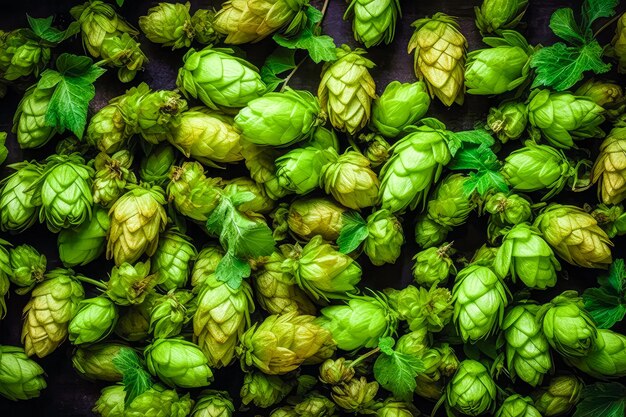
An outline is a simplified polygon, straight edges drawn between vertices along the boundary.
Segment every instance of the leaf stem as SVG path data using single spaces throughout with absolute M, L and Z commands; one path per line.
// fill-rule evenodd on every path
M 75 278 L 82 282 L 86 283 L 91 284 L 100 289 L 106 291 L 107 287 L 103 282 L 91 279 L 81 275 L 76 275 Z
M 618 20 L 621 16 L 620 14 L 619 14 L 615 16 L 607 22 L 593 34 L 594 39 L 595 38 L 603 31 Z
M 284 80 L 280 90 L 280 92 L 283 92 L 287 86 L 288 83 L 295 73 L 300 67 L 308 58 L 308 53 L 291 71 L 288 75 Z
M 379 347 L 376 348 L 371 350 L 362 355 L 353 361 L 350 362 L 349 367 L 352 368 L 359 364 L 366 359 L 380 351 Z
M 321 26 L 322 23 L 325 17 L 327 9 L 329 5 L 329 0 L 325 0 L 322 7 L 321 11 L 322 17 L 318 23 L 317 22 L 317 27 Z

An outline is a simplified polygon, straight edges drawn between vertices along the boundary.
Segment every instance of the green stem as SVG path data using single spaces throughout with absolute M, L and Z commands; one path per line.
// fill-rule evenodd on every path
M 353 368 L 362 362 L 366 359 L 380 351 L 379 347 L 376 348 L 362 355 L 355 360 L 351 362 L 348 366 L 351 368 Z
M 93 285 L 98 288 L 105 291 L 107 290 L 107 287 L 103 282 L 94 280 L 83 276 L 81 275 L 76 275 L 75 278 L 82 282 L 87 283 Z
M 617 16 L 616 16 L 611 19 L 595 32 L 593 36 L 594 36 L 595 39 L 600 33 L 611 25 L 618 20 L 621 16 L 619 13 Z
M 327 9 L 329 5 L 329 0 L 325 0 L 322 7 L 321 11 L 322 17 L 320 21 L 321 22 L 318 22 L 316 26 L 318 27 L 321 26 L 322 23 L 325 17 Z
M 283 92 L 287 86 L 288 83 L 295 73 L 300 67 L 308 58 L 308 55 L 306 55 L 292 70 L 288 75 L 283 82 L 280 92 Z

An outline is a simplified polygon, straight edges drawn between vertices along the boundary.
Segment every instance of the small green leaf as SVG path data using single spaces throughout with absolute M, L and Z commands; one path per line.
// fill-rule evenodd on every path
M 117 3 L 118 7 L 122 7 L 125 1 L 126 0 L 116 0 L 116 5 Z
M 589 312 L 596 322 L 598 327 L 607 329 L 612 327 L 618 322 L 622 321 L 626 315 L 626 292 L 624 286 L 624 282 L 626 279 L 626 271 L 623 259 L 617 259 L 612 263 L 607 275 L 599 277 L 598 281 L 601 287 L 597 288 L 588 288 L 583 294 L 583 298 L 586 308 Z
M 229 286 L 234 289 L 239 288 L 244 278 L 248 278 L 251 273 L 251 268 L 248 262 L 234 256 L 228 251 L 218 264 L 215 273 L 219 281 L 225 282 Z
M 582 393 L 582 399 L 577 405 L 573 417 L 622 417 L 626 416 L 626 387 L 618 382 L 606 383 L 597 382 L 593 384 L 585 386 Z
M 343 223 L 341 231 L 337 241 L 338 246 L 341 253 L 347 254 L 357 249 L 361 243 L 368 237 L 368 230 L 366 221 L 356 212 L 347 212 L 343 214 Z
M 577 45 L 581 45 L 585 43 L 584 37 L 580 34 L 580 30 L 574 16 L 574 11 L 570 8 L 559 8 L 552 14 L 549 25 L 554 34 L 558 36 L 564 40 Z
M 505 179 L 499 171 L 481 170 L 483 171 L 471 172 L 468 179 L 464 184 L 463 188 L 465 196 L 470 196 L 473 192 L 477 192 L 480 196 L 484 196 L 492 190 L 507 193 L 509 189 Z
M 457 152 L 454 159 L 448 166 L 451 170 L 498 170 L 500 167 L 496 154 L 488 147 L 479 146 L 479 147 L 464 148 Z
M 125 400 L 125 405 L 129 404 L 138 396 L 142 394 L 152 387 L 153 383 L 150 375 L 145 369 L 137 353 L 132 348 L 122 348 L 116 356 L 112 359 L 113 364 L 118 371 L 122 373 L 124 389 L 126 393 Z
M 52 27 L 53 16 L 45 18 L 34 18 L 28 15 L 27 14 L 27 19 L 32 30 L 35 34 L 37 36 L 43 40 L 55 45 L 76 34 L 80 31 L 80 24 L 75 21 L 71 23 L 65 31 Z
M 607 18 L 615 15 L 615 9 L 619 3 L 619 0 L 584 0 L 582 6 L 582 17 L 583 27 L 588 33 L 587 35 L 590 39 L 593 35 L 591 26 L 596 19 L 601 18 Z
M 391 337 L 382 337 L 384 338 L 380 338 L 378 343 L 378 347 L 380 351 L 388 355 L 392 355 L 394 352 L 393 347 L 395 344 L 395 340 Z
M 295 54 L 295 50 L 279 47 L 268 57 L 260 71 L 261 77 L 262 79 L 268 87 L 268 91 L 274 91 L 279 85 L 286 80 L 278 75 L 293 70 L 296 66 L 294 59 Z
M 495 140 L 491 134 L 487 130 L 483 129 L 476 129 L 474 130 L 462 131 L 453 133 L 454 137 L 459 140 L 463 144 L 471 144 L 480 145 L 486 147 L 490 147 L 495 144 Z
M 611 265 L 609 271 L 608 276 L 599 278 L 599 282 L 602 286 L 606 286 L 612 289 L 615 294 L 626 295 L 624 286 L 626 281 L 626 268 L 623 259 L 615 259 Z
M 416 377 L 426 369 L 421 359 L 414 356 L 398 352 L 391 350 L 390 354 L 383 352 L 378 357 L 375 362 L 373 367 L 374 377 L 382 387 L 392 392 L 395 397 L 401 400 L 410 401 L 413 397 L 413 393 L 416 387 Z

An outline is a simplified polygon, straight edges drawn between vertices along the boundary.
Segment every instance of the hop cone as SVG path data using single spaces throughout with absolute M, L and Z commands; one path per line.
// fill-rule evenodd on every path
M 170 172 L 170 181 L 167 187 L 168 200 L 173 201 L 174 206 L 179 213 L 194 220 L 202 222 L 206 222 L 207 218 L 218 205 L 220 197 L 220 193 L 217 187 L 217 181 L 207 178 L 204 173 L 204 169 L 200 163 L 196 162 L 185 162 L 180 166 L 173 166 Z
M 381 404 L 381 406 L 376 412 L 376 417 L 417 417 L 422 414 L 417 409 L 413 403 L 407 402 L 398 401 L 391 399 Z
M 514 225 L 525 222 L 531 219 L 532 215 L 531 203 L 528 199 L 516 194 L 505 195 L 504 193 L 496 193 L 488 198 L 483 206 L 483 210 L 489 213 L 502 225 Z
M 51 354 L 64 340 L 68 334 L 68 325 L 77 310 L 79 303 L 84 298 L 84 289 L 71 270 L 55 269 L 46 275 L 46 280 L 36 286 L 31 293 L 31 298 L 24 308 L 24 321 L 22 329 L 21 340 L 25 347 L 25 351 L 28 356 L 36 355 L 41 358 Z
M 180 95 L 178 91 L 161 90 L 152 92 L 146 87 L 147 93 L 140 96 L 134 106 L 120 106 L 125 121 L 128 125 L 133 127 L 134 133 L 139 133 L 148 143 L 157 144 L 171 137 L 171 132 L 174 127 L 180 125 L 182 116 L 187 109 L 187 102 Z M 137 88 L 141 89 L 143 83 Z
M 201 108 L 196 108 L 183 113 L 179 124 L 174 128 L 170 142 L 187 157 L 195 159 L 206 165 L 216 167 L 221 163 L 233 163 L 243 159 L 241 152 L 240 133 L 232 124 L 232 120 L 219 114 L 201 110 Z
M 618 62 L 618 72 L 622 74 L 626 73 L 626 14 L 622 14 L 619 19 L 616 27 L 615 34 L 611 42 L 611 46 L 612 50 L 611 54 L 617 58 Z
M 499 32 L 503 29 L 507 29 L 512 28 L 518 25 L 524 14 L 528 5 L 528 0 L 484 0 L 479 8 L 477 5 L 474 9 L 476 14 L 476 24 L 482 34 Z
M 427 194 L 434 182 L 438 181 L 442 170 L 452 157 L 447 144 L 447 131 L 443 130 L 443 124 L 436 127 L 424 126 L 417 128 L 395 144 L 392 148 L 393 153 L 391 157 L 383 167 L 380 173 L 381 182 L 380 191 L 380 200 L 382 207 L 394 212 L 401 212 L 410 206 L 413 210 L 420 202 L 424 202 Z
M 79 302 L 74 316 L 70 320 L 68 328 L 70 341 L 76 345 L 98 342 L 107 337 L 111 332 L 115 326 L 118 319 L 118 312 L 115 304 L 108 298 L 102 296 L 98 297 L 86 299 Z
M 200 51 L 190 50 L 183 59 L 184 63 L 178 74 L 177 85 L 186 96 L 197 98 L 209 107 L 215 109 L 219 107 L 230 108 L 239 108 L 244 107 L 252 100 L 259 97 L 265 93 L 266 87 L 257 69 L 245 60 L 235 57 L 230 49 L 220 49 L 207 47 Z
M 12 244 L 0 238 L 0 318 L 4 318 L 7 311 L 5 297 L 8 293 L 11 284 L 10 279 L 12 277 L 13 273 L 10 262 L 10 253 L 8 248 Z
M 394 38 L 396 21 L 401 15 L 400 2 L 397 0 L 351 0 L 349 5 L 344 15 L 344 20 L 348 18 L 353 18 L 352 29 L 356 40 L 364 44 L 367 49 L 381 43 L 390 44 Z
M 450 274 L 456 274 L 456 269 L 452 260 L 449 255 L 453 253 L 453 249 L 451 249 L 451 244 L 445 243 L 439 247 L 432 247 L 421 251 L 416 254 L 413 259 L 414 263 L 412 270 L 413 276 L 417 284 L 429 288 L 434 285 L 445 284 Z
M 597 349 L 589 353 L 585 356 L 579 357 L 569 358 L 568 362 L 585 373 L 595 378 L 601 379 L 610 378 L 620 378 L 626 376 L 626 336 L 622 334 L 606 329 L 598 329 Z
M 501 94 L 513 90 L 523 84 L 530 74 L 530 60 L 533 50 L 528 44 L 526 40 L 520 33 L 510 30 L 503 30 L 500 38 L 487 37 L 482 39 L 490 48 L 472 51 L 468 54 L 465 75 L 465 82 L 468 94 L 483 95 L 492 95 Z
M 134 262 L 144 253 L 151 257 L 156 250 L 159 239 L 159 233 L 164 230 L 167 218 L 164 207 L 165 201 L 163 190 L 157 186 L 149 187 L 136 186 L 131 188 L 114 203 L 109 212 L 111 222 L 107 237 L 107 259 L 113 258 L 117 266 L 127 262 Z
M 508 183 L 516 190 L 524 192 L 530 192 L 546 189 L 550 190 L 543 198 L 543 200 L 549 199 L 563 190 L 569 179 L 577 173 L 565 156 L 562 151 L 547 145 L 538 145 L 528 141 L 524 147 L 512 152 L 506 159 L 501 171 Z
M 552 347 L 560 354 L 566 358 L 573 358 L 585 356 L 596 350 L 597 346 L 596 342 L 598 335 L 595 323 L 590 315 L 584 309 L 584 303 L 575 291 L 570 290 L 564 292 L 542 307 L 537 313 L 537 319 L 542 325 L 543 332 Z
M 39 178 L 41 174 L 41 168 L 37 163 L 31 162 L 24 162 L 10 165 L 9 168 L 16 170 L 0 182 L 1 187 L 0 192 L 0 228 L 3 232 L 10 231 L 21 231 L 31 226 L 36 220 L 37 209 L 41 202 L 33 198 L 35 190 L 33 186 Z
M 376 97 L 375 88 L 375 83 L 368 70 L 374 67 L 374 63 L 363 56 L 367 52 L 361 49 L 352 50 L 345 45 L 337 49 L 337 61 L 325 64 L 318 90 L 318 95 L 322 109 L 327 113 L 332 126 L 338 130 L 354 135 L 366 126 L 370 118 L 372 100 Z
M 146 341 L 149 337 L 149 333 L 150 311 L 153 306 L 154 292 L 150 292 L 146 294 L 144 301 L 138 304 L 133 304 L 122 310 L 120 317 L 114 331 L 116 335 L 125 340 L 131 342 Z M 151 291 L 151 286 L 148 291 Z
M 273 254 L 256 262 L 256 269 L 253 275 L 252 283 L 255 291 L 254 293 L 259 306 L 270 314 L 285 314 L 294 311 L 299 314 L 314 315 L 316 311 L 314 304 L 309 299 L 304 291 L 296 285 L 293 276 L 287 272 L 283 272 L 282 265 L 286 257 L 281 252 L 274 252 Z
M 113 360 L 120 352 L 124 348 L 128 347 L 122 343 L 103 342 L 103 343 L 81 346 L 76 349 L 72 357 L 72 362 L 74 370 L 82 377 L 86 379 L 95 381 L 97 380 L 115 382 L 122 381 L 122 374 L 114 365 Z
M 191 23 L 194 33 L 194 39 L 200 43 L 205 44 L 213 44 L 220 40 L 221 34 L 216 31 L 214 27 L 214 23 L 215 13 L 214 9 L 199 9 L 191 16 Z
M 58 232 L 62 229 L 70 227 L 78 226 L 91 218 L 93 201 L 91 190 L 91 185 L 93 173 L 93 169 L 84 164 L 83 158 L 75 154 L 68 156 L 53 155 L 49 157 L 41 177 L 38 181 L 35 199 L 40 199 L 42 204 L 39 215 L 40 222 L 46 221 L 49 231 Z
M 118 68 L 117 77 L 123 84 L 133 80 L 137 71 L 143 69 L 143 65 L 148 59 L 141 49 L 141 45 L 129 33 L 124 33 L 119 36 L 105 38 L 102 44 L 101 53 L 103 60 L 107 62 L 108 66 Z
M 322 383 L 329 385 L 339 385 L 343 383 L 348 382 L 355 376 L 355 369 L 351 366 L 351 362 L 342 357 L 335 359 L 328 359 L 321 364 L 319 370 L 319 378 Z
M 133 158 L 132 154 L 126 150 L 121 150 L 110 156 L 103 152 L 99 153 L 95 159 L 95 177 L 92 186 L 93 199 L 94 203 L 102 205 L 104 207 L 110 207 L 122 194 L 127 183 L 135 183 L 136 179 L 134 174 L 130 169 L 132 164 Z
M 578 403 L 581 397 L 584 386 L 583 382 L 578 378 L 572 375 L 564 375 L 552 378 L 548 386 L 542 388 L 533 394 L 534 405 L 543 417 L 547 417 L 558 416 L 566 414 Z
M 626 198 L 626 159 L 624 156 L 626 152 L 626 127 L 616 127 L 609 133 L 600 146 L 600 152 L 593 167 L 592 174 L 592 178 L 593 182 L 598 182 L 598 196 L 601 201 L 606 204 L 618 204 Z
M 559 263 L 550 247 L 542 237 L 540 231 L 526 223 L 520 223 L 507 232 L 499 249 L 494 262 L 494 271 L 502 277 L 506 277 L 510 273 L 514 281 L 519 278 L 527 287 L 532 288 L 544 289 L 555 285 L 557 280 L 557 273 L 561 268 Z
M 49 61 L 51 53 L 50 48 L 50 44 L 41 40 L 29 29 L 19 29 L 6 33 L 0 33 L 0 77 L 7 81 L 14 81 L 21 77 L 27 77 L 33 73 L 36 78 Z
M 506 313 L 502 327 L 506 344 L 505 348 L 507 368 L 512 378 L 518 377 L 534 387 L 541 384 L 544 376 L 553 368 L 549 344 L 542 330 L 541 326 L 537 321 L 539 306 L 530 303 L 518 304 Z
M 454 303 L 454 320 L 464 341 L 475 342 L 487 337 L 497 330 L 503 322 L 504 310 L 508 303 L 508 290 L 502 280 L 488 267 L 477 265 L 471 265 L 458 272 L 452 292 Z
M 207 359 L 198 346 L 193 343 L 180 339 L 157 339 L 145 349 L 146 363 L 149 371 L 163 382 L 172 387 L 190 388 L 203 387 L 209 385 L 213 378 L 212 372 L 207 364 Z
M 238 177 L 228 181 L 224 187 L 224 193 L 228 195 L 234 195 L 238 193 L 248 192 L 253 194 L 255 198 L 238 206 L 238 210 L 242 212 L 249 212 L 263 214 L 267 214 L 271 212 L 275 205 L 275 201 L 270 198 L 267 194 L 265 188 L 258 184 L 253 180 L 247 177 Z
M 597 221 L 588 213 L 577 207 L 557 204 L 553 203 L 544 210 L 537 218 L 534 224 L 541 232 L 544 238 L 561 258 L 570 264 L 590 268 L 606 268 L 612 262 L 611 249 L 612 244 L 603 230 L 597 225 Z
M 293 384 L 285 381 L 280 377 L 275 375 L 267 375 L 263 372 L 253 371 L 245 374 L 243 383 L 240 392 L 242 403 L 245 405 L 252 403 L 256 406 L 262 408 L 268 408 L 280 402 L 290 393 L 293 388 Z
M 472 200 L 464 191 L 464 187 L 468 177 L 462 174 L 452 174 L 447 177 L 440 183 L 427 204 L 427 211 L 429 218 L 446 228 L 453 228 L 465 223 L 469 215 L 475 207 L 475 203 Z
M 315 147 L 308 146 L 303 148 L 296 148 L 275 160 L 277 183 L 284 189 L 301 195 L 306 194 L 316 189 L 319 185 L 323 167 L 338 158 L 335 151 L 331 149 L 325 149 L 321 150 Z
M 142 304 L 150 293 L 157 283 L 159 274 L 150 274 L 150 260 L 146 262 L 139 262 L 133 265 L 126 262 L 119 266 L 114 266 L 111 272 L 106 291 L 107 296 L 114 302 L 119 305 L 125 306 Z
M 286 26 L 286 32 L 289 33 L 297 29 L 301 22 L 305 19 L 303 10 L 309 0 L 234 0 L 225 2 L 215 16 L 214 27 L 216 31 L 226 36 L 225 43 L 230 44 L 255 43 Z
M 264 187 L 269 197 L 275 200 L 277 200 L 289 194 L 289 190 L 284 189 L 279 183 L 276 173 L 275 160 L 286 153 L 286 151 L 268 147 L 256 145 L 241 139 L 242 151 L 244 158 L 244 162 L 250 173 L 250 177 L 256 182 Z
M 159 273 L 159 287 L 166 291 L 178 288 L 182 288 L 186 286 L 190 273 L 190 262 L 197 256 L 197 252 L 189 237 L 173 228 L 160 235 L 159 244 L 151 259 L 152 263 L 152 273 Z
M 240 345 L 236 348 L 243 368 L 249 368 L 253 366 L 265 373 L 271 375 L 284 374 L 294 370 L 304 363 L 319 363 L 334 354 L 335 346 L 331 333 L 314 322 L 315 316 L 301 315 L 293 312 L 282 315 L 273 315 L 268 317 L 263 321 L 254 325 L 242 335 Z
M 528 121 L 528 113 L 527 104 L 520 102 L 506 102 L 497 107 L 492 107 L 489 112 L 487 119 L 487 124 L 490 130 L 495 133 L 501 142 L 505 143 L 511 140 L 520 138 L 525 131 Z
M 423 326 L 427 328 L 429 332 L 439 332 L 449 323 L 452 318 L 453 312 L 452 295 L 447 288 L 440 288 L 433 285 L 429 290 L 422 288 L 418 288 L 410 285 L 399 291 L 393 290 L 389 290 L 388 294 L 390 298 L 392 307 L 398 314 L 399 318 L 408 322 L 410 331 L 419 331 Z
M 10 273 L 8 277 L 11 282 L 20 288 L 15 291 L 19 294 L 23 294 L 28 292 L 38 283 L 43 281 L 46 270 L 47 262 L 46 257 L 38 252 L 36 249 L 29 245 L 24 244 L 10 249 Z M 3 265 L 6 267 L 9 265 Z
M 330 306 L 323 308 L 318 323 L 323 327 L 329 330 L 339 349 L 350 351 L 365 347 L 370 348 L 376 347 L 380 338 L 395 334 L 397 324 L 397 314 L 388 306 L 386 297 L 381 295 L 373 296 L 352 296 L 346 304 Z
M 19 103 L 13 121 L 13 132 L 16 133 L 18 143 L 21 149 L 38 148 L 44 145 L 57 133 L 55 128 L 45 123 L 46 115 L 49 103 L 55 90 L 52 88 L 45 89 L 39 88 L 35 85 L 26 91 L 23 97 Z
M 374 100 L 372 106 L 372 114 L 370 122 L 370 127 L 374 130 L 381 133 L 384 137 L 394 138 L 400 135 L 406 127 L 414 124 L 426 114 L 430 105 L 430 98 L 427 92 L 427 88 L 425 83 L 421 81 L 410 83 L 401 83 L 398 81 L 393 81 L 387 85 L 381 96 Z
M 604 131 L 599 127 L 604 121 L 604 109 L 596 104 L 592 99 L 582 96 L 576 96 L 567 92 L 551 92 L 547 90 L 535 90 L 531 96 L 528 107 L 529 113 L 529 123 L 540 130 L 544 138 L 555 147 L 567 149 L 574 147 L 574 140 L 604 136 Z
M 369 160 L 357 151 L 347 151 L 334 162 L 329 163 L 322 168 L 321 183 L 326 193 L 331 194 L 338 202 L 347 207 L 358 210 L 364 208 L 373 206 L 377 203 L 380 183 L 376 174 L 371 170 Z
M 243 138 L 252 144 L 275 146 L 287 146 L 305 139 L 313 134 L 315 127 L 324 123 L 325 119 L 317 99 L 309 91 L 288 89 L 283 92 L 271 92 L 263 96 L 250 101 L 247 106 L 240 110 L 235 119 L 237 127 L 241 130 Z
M 355 378 L 344 384 L 332 387 L 331 397 L 336 404 L 347 413 L 358 414 L 371 414 L 371 410 L 380 385 L 376 382 L 368 382 L 366 378 L 362 376 L 359 378 Z
M 430 218 L 430 216 L 424 214 L 417 217 L 415 228 L 415 242 L 421 247 L 425 249 L 431 248 L 435 246 L 440 245 L 445 241 L 448 234 L 451 229 L 441 225 Z
M 197 298 L 197 309 L 193 318 L 194 340 L 205 354 L 211 367 L 220 368 L 228 365 L 233 360 L 236 344 L 250 322 L 250 315 L 254 310 L 254 305 L 252 301 L 252 294 L 250 286 L 244 281 L 239 288 L 233 289 L 225 283 L 218 280 L 215 275 L 210 275 L 206 279 Z
M 153 385 L 152 387 L 135 398 L 129 405 L 125 407 L 123 417 L 184 417 L 190 414 L 194 402 L 190 398 L 188 393 L 183 396 L 179 396 L 175 390 L 168 390 L 159 385 Z
M 416 29 L 408 44 L 408 54 L 415 50 L 414 59 L 414 70 L 418 80 L 422 80 L 426 83 L 431 97 L 437 96 L 446 106 L 450 106 L 454 103 L 463 104 L 464 98 L 464 74 L 467 44 L 467 40 L 459 30 L 459 26 L 455 18 L 442 13 L 438 13 L 431 17 L 417 20 L 411 26 Z
M 176 156 L 173 147 L 166 143 L 162 143 L 155 148 L 153 148 L 149 154 L 141 160 L 139 174 L 140 179 L 145 182 L 151 183 L 155 185 L 162 186 L 167 182 L 171 168 L 175 162 Z
M 28 357 L 22 347 L 0 345 L 0 395 L 12 401 L 24 400 L 39 397 L 41 390 L 45 389 L 47 385 L 43 376 L 44 370 L 33 360 Z
M 529 397 L 523 397 L 517 393 L 506 398 L 500 407 L 496 412 L 494 416 L 497 417 L 542 417 L 542 415 L 535 407 L 531 398 Z
M 287 222 L 290 230 L 303 240 L 309 240 L 320 234 L 325 241 L 333 241 L 338 238 L 343 224 L 343 218 L 342 216 L 346 209 L 329 199 L 323 198 L 296 199 L 289 207 Z
M 359 138 L 364 144 L 365 148 L 363 151 L 364 156 L 369 160 L 372 167 L 377 168 L 386 162 L 389 158 L 391 145 L 380 135 L 373 133 L 369 134 L 362 134 Z
M 226 391 L 205 390 L 197 400 L 195 405 L 191 413 L 191 417 L 230 417 L 234 414 L 235 410 L 232 400 Z
M 326 416 L 335 415 L 336 405 L 327 397 L 316 392 L 310 393 L 298 403 L 294 407 L 294 412 L 300 416 Z
M 312 239 L 301 249 L 297 246 L 292 248 L 286 247 L 282 250 L 287 256 L 282 267 L 284 271 L 292 273 L 298 286 L 302 289 L 316 301 L 332 299 L 344 299 L 347 293 L 353 293 L 357 291 L 356 286 L 361 278 L 361 268 L 352 258 L 336 250 L 330 245 L 323 242 L 321 236 L 317 235 Z
M 404 238 L 401 221 L 388 210 L 382 209 L 376 211 L 367 218 L 367 226 L 368 234 L 365 239 L 363 248 L 373 265 L 379 266 L 388 263 L 394 263 L 399 257 L 401 252 L 401 248 L 404 243 Z
M 191 284 L 194 288 L 194 292 L 202 288 L 202 285 L 208 277 L 215 273 L 216 270 L 219 263 L 225 254 L 221 246 L 217 244 L 209 244 L 202 249 L 198 254 L 195 260 L 191 274 Z
M 480 362 L 468 359 L 461 362 L 457 372 L 447 386 L 446 391 L 447 406 L 467 415 L 476 416 L 486 412 L 493 413 L 496 403 L 495 401 L 497 392 L 495 383 L 488 371 Z
M 110 220 L 106 209 L 96 207 L 90 219 L 73 229 L 62 229 L 58 236 L 57 241 L 60 259 L 66 267 L 72 267 L 78 265 L 85 265 L 99 258 L 106 248 L 106 238 L 110 225 Z
M 108 386 L 102 389 L 99 397 L 96 401 L 92 410 L 95 413 L 103 417 L 124 417 L 124 404 L 126 393 L 124 385 L 120 384 L 118 385 L 114 385 Z
M 177 49 L 190 46 L 194 36 L 193 28 L 191 26 L 190 4 L 188 2 L 184 4 L 180 3 L 160 3 L 156 6 L 149 9 L 147 15 L 140 17 L 138 23 L 142 31 L 150 41 Z
M 619 117 L 626 109 L 626 97 L 621 86 L 615 83 L 599 80 L 589 79 L 580 86 L 574 93 L 577 96 L 586 96 L 590 98 L 598 105 L 605 109 L 607 118 L 612 119 Z
M 154 300 L 154 304 L 150 311 L 150 332 L 157 338 L 167 338 L 176 336 L 180 334 L 183 328 L 191 319 L 195 310 L 195 302 L 193 293 L 187 290 L 180 290 L 176 291 L 171 291 L 164 295 L 160 296 Z
M 108 154 L 112 154 L 120 150 L 126 143 L 130 137 L 129 129 L 125 122 L 119 107 L 113 101 L 107 105 L 100 109 L 90 120 L 86 130 L 85 139 L 90 145 L 99 149 L 99 150 Z

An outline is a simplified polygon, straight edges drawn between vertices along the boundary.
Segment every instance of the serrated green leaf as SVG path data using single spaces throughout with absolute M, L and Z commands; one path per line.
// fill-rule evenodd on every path
M 251 268 L 249 263 L 232 255 L 229 251 L 219 262 L 215 272 L 216 276 L 218 280 L 224 282 L 233 289 L 239 288 L 244 278 L 248 278 L 251 273 Z
M 596 19 L 611 17 L 615 14 L 615 9 L 619 3 L 619 0 L 584 0 L 582 6 L 582 26 L 587 33 L 587 37 L 591 40 L 593 34 L 591 26 Z
M 614 296 L 606 292 L 605 288 L 589 288 L 583 294 L 583 298 L 585 307 L 596 323 L 598 328 L 609 329 L 619 322 L 623 320 L 626 315 L 626 305 L 621 297 Z
M 275 50 L 266 60 L 260 71 L 261 77 L 262 79 L 268 87 L 268 91 L 274 91 L 279 85 L 285 81 L 285 78 L 279 76 L 279 75 L 292 70 L 296 67 L 294 58 L 295 56 L 295 50 L 280 47 Z
M 67 29 L 63 31 L 53 27 L 52 26 L 53 17 L 51 16 L 44 18 L 34 18 L 28 15 L 27 14 L 27 19 L 34 34 L 45 41 L 55 45 L 76 34 L 80 31 L 80 24 L 75 21 L 70 24 Z
M 598 382 L 591 385 L 588 385 L 583 388 L 582 399 L 577 405 L 573 417 L 622 417 L 626 416 L 626 387 L 618 382 L 608 383 L 602 383 Z
M 458 151 L 448 167 L 453 170 L 498 170 L 500 166 L 497 156 L 489 147 L 480 146 L 478 147 L 465 148 Z
M 394 397 L 406 401 L 411 401 L 416 385 L 416 377 L 426 369 L 421 359 L 414 356 L 398 352 L 392 351 L 390 355 L 384 352 L 376 359 L 373 367 L 374 377 L 381 386 L 393 393 Z
M 465 196 L 470 196 L 473 192 L 477 192 L 480 196 L 484 196 L 492 190 L 507 193 L 509 189 L 505 179 L 499 171 L 494 171 L 485 170 L 481 171 L 470 173 L 469 177 L 464 184 L 463 188 Z
M 463 144 L 471 144 L 478 145 L 486 147 L 490 147 L 495 144 L 495 140 L 491 134 L 487 130 L 483 129 L 476 129 L 474 130 L 462 131 L 451 134 Z
M 533 55 L 531 59 L 531 67 L 535 68 L 537 74 L 533 84 L 533 88 L 541 86 L 551 87 L 558 91 L 566 90 L 574 85 L 583 78 L 585 71 L 591 71 L 597 74 L 605 73 L 610 70 L 611 65 L 602 61 L 603 49 L 596 40 L 592 42 L 581 47 L 574 47 L 568 46 L 563 43 L 557 43 L 549 47 L 542 48 Z
M 113 364 L 118 371 L 122 373 L 124 389 L 126 393 L 125 400 L 126 405 L 130 404 L 134 399 L 152 387 L 153 383 L 151 376 L 145 369 L 137 353 L 132 348 L 122 348 L 112 360 Z
M 580 33 L 581 31 L 574 17 L 574 11 L 570 8 L 559 8 L 552 14 L 549 25 L 553 33 L 564 40 L 580 46 L 585 43 L 585 39 Z
M 378 347 L 380 351 L 388 355 L 392 355 L 394 352 L 393 348 L 395 344 L 395 340 L 391 337 L 382 337 L 384 338 L 380 338 L 378 343 Z
M 611 288 L 615 294 L 625 295 L 625 289 L 624 285 L 626 280 L 626 268 L 623 259 L 615 259 L 611 265 L 608 274 L 605 278 L 604 276 L 599 278 L 599 282 L 601 286 L 605 286 Z
M 366 221 L 356 212 L 347 212 L 343 214 L 343 222 L 341 231 L 337 241 L 338 246 L 341 253 L 347 254 L 357 249 L 361 243 L 368 237 L 368 230 Z

